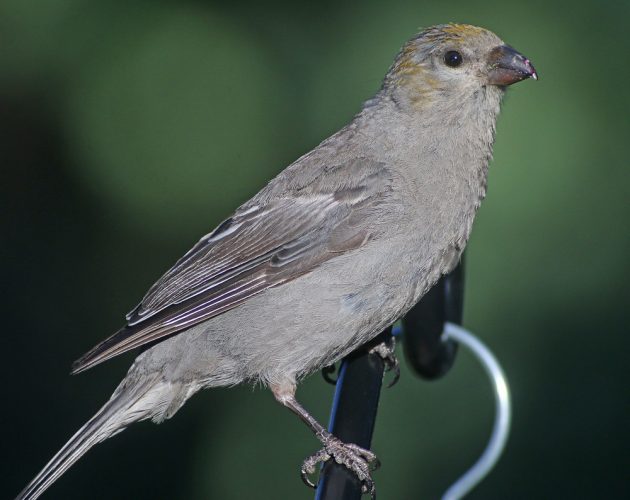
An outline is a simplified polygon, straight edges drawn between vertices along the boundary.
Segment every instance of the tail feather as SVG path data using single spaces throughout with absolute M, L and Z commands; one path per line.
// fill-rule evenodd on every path
M 154 381 L 146 381 L 138 387 L 131 388 L 125 387 L 125 382 L 119 386 L 110 400 L 75 434 L 70 439 L 42 470 L 24 489 L 15 500 L 35 500 L 55 481 L 64 473 L 90 449 L 95 445 L 120 432 L 133 422 L 161 415 L 165 410 L 170 401 L 168 387 L 162 383 L 155 384 Z

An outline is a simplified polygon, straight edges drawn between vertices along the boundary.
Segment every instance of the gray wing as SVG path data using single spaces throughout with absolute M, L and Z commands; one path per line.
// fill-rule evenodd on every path
M 73 374 L 82 371 L 119 354 L 184 330 L 235 307 L 255 295 L 309 272 L 326 260 L 360 247 L 373 236 L 373 225 L 366 222 L 385 199 L 384 195 L 390 188 L 388 175 L 382 164 L 365 160 L 322 170 L 322 174 L 305 185 L 296 186 L 283 196 L 267 196 L 283 180 L 279 176 L 265 189 L 212 232 L 203 238 L 151 287 L 139 305 L 127 315 L 127 325 L 87 353 L 73 365 Z

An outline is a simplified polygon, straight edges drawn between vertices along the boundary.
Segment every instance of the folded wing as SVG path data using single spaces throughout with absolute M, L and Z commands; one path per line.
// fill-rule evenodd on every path
M 389 187 L 386 172 L 380 163 L 364 161 L 358 165 L 356 161 L 349 165 L 342 165 L 326 170 L 306 186 L 300 186 L 281 196 L 266 196 L 264 190 L 211 233 L 203 238 L 150 288 L 140 304 L 127 315 L 127 325 L 88 352 L 73 365 L 73 373 L 78 373 L 126 351 L 180 332 L 235 307 L 255 295 L 309 272 L 326 260 L 360 247 L 373 235 L 368 220 L 370 215 L 378 206 Z M 336 183 L 330 178 L 337 175 L 345 176 L 342 183 Z M 266 190 L 271 191 L 274 187 L 272 182 Z

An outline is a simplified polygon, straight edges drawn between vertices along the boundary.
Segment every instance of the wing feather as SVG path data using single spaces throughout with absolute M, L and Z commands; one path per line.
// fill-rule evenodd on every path
M 281 284 L 309 272 L 326 260 L 360 247 L 371 237 L 371 225 L 365 223 L 365 218 L 380 202 L 383 194 L 389 188 L 386 175 L 374 175 L 375 165 L 369 163 L 358 183 L 329 192 L 321 186 L 311 186 L 256 204 L 257 198 L 264 198 L 265 190 L 203 238 L 151 287 L 139 305 L 127 315 L 127 325 L 88 352 L 73 365 L 73 373 L 83 371 L 110 358 L 145 344 L 156 341 L 189 328 L 233 308 L 267 289 Z M 330 179 L 317 179 L 313 182 L 332 184 Z M 334 174 L 327 170 L 327 178 Z

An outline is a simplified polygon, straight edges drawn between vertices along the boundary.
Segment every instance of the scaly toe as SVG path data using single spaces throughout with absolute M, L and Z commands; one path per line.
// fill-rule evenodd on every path
M 303 482 L 308 486 L 312 488 L 316 488 L 316 484 L 310 480 L 309 476 L 315 474 L 317 464 L 325 462 L 331 458 L 331 456 L 326 449 L 322 449 L 310 456 L 305 459 L 302 465 L 301 470 L 301 477 Z
M 344 443 L 332 435 L 327 435 L 323 439 L 324 448 L 306 459 L 303 464 L 301 470 L 301 477 L 305 484 L 311 487 L 315 487 L 315 485 L 309 478 L 309 476 L 315 474 L 318 464 L 333 459 L 335 462 L 344 466 L 354 473 L 361 483 L 363 492 L 370 494 L 373 499 L 375 498 L 375 486 L 371 476 L 371 471 L 380 466 L 380 462 L 374 453 L 355 444 L 351 443 Z
M 357 445 L 352 443 L 349 443 L 345 445 L 366 461 L 370 465 L 370 469 L 375 470 L 380 467 L 381 464 L 380 461 L 374 453 L 369 450 L 362 448 Z

